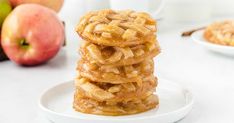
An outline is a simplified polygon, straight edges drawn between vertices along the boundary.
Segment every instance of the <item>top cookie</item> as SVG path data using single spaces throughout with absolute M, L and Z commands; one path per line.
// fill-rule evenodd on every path
M 156 27 L 156 21 L 152 18 L 151 18 L 149 14 L 142 12 L 137 12 L 128 10 L 122 11 L 104 10 L 100 10 L 102 11 L 98 11 L 90 12 L 82 17 L 76 29 L 77 33 L 81 36 L 80 37 L 87 41 L 101 45 L 122 47 L 134 45 L 142 44 L 149 41 L 155 40 L 156 36 L 155 37 Z
M 221 22 L 216 22 L 208 26 L 205 30 L 204 34 L 204 38 L 210 42 L 222 45 L 233 46 L 234 46 L 234 21 L 223 21 Z

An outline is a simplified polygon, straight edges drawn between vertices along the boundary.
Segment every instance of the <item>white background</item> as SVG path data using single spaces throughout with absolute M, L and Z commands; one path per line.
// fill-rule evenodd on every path
M 160 77 L 166 78 L 176 82 L 190 89 L 194 94 L 196 98 L 194 108 L 188 116 L 183 120 L 178 123 L 233 123 L 234 119 L 233 115 L 234 111 L 234 57 L 225 56 L 208 51 L 194 43 L 190 38 L 181 38 L 180 33 L 185 30 L 196 27 L 208 24 L 214 20 L 218 20 L 225 15 L 225 18 L 230 14 L 234 4 L 233 0 L 208 0 L 210 4 L 207 5 L 220 9 L 213 9 L 212 17 L 206 20 L 194 22 L 176 22 L 164 20 L 159 22 L 159 28 L 158 39 L 162 48 L 162 53 L 155 59 L 156 65 L 156 74 Z M 73 79 L 75 75 L 76 62 L 79 56 L 77 50 L 81 41 L 78 37 L 74 30 L 76 24 L 80 16 L 85 12 L 83 0 L 66 0 L 65 5 L 60 13 L 60 17 L 65 20 L 67 25 L 66 30 L 68 45 L 53 59 L 44 65 L 30 68 L 30 67 L 25 68 L 8 61 L 6 62 L 0 62 L 0 123 L 43 123 L 43 118 L 38 113 L 37 101 L 41 92 L 52 85 L 69 80 Z M 171 1 L 167 4 L 174 4 Z M 191 1 L 191 5 L 195 1 Z M 191 13 L 195 15 L 199 13 Z M 177 0 L 178 3 L 181 0 Z

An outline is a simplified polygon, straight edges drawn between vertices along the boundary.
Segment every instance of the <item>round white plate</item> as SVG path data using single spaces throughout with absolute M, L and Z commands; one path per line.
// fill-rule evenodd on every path
M 73 81 L 66 82 L 55 86 L 49 89 L 43 93 L 39 101 L 39 106 L 43 114 L 50 120 L 55 123 L 113 123 L 163 123 L 174 122 L 179 120 L 186 116 L 187 113 L 192 109 L 193 101 L 193 97 L 191 93 L 186 89 L 173 82 L 167 81 L 169 80 L 159 79 L 159 85 L 157 88 L 157 94 L 159 95 L 160 103 L 159 108 L 155 109 L 142 113 L 134 115 L 122 116 L 101 116 L 81 113 L 74 111 L 72 107 L 73 97 L 74 92 Z
M 194 32 L 191 37 L 192 37 L 193 40 L 197 43 L 212 51 L 226 55 L 233 56 L 234 56 L 234 47 L 230 46 L 219 45 L 217 44 L 211 43 L 205 40 L 203 36 L 204 30 L 202 30 L 200 31 Z

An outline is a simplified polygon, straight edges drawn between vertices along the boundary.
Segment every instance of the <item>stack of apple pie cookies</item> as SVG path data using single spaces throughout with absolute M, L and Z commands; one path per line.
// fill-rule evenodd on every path
M 78 74 L 75 80 L 75 85 L 76 89 L 73 106 L 76 111 L 92 114 L 103 115 L 122 115 L 135 114 L 149 110 L 158 106 L 159 102 L 158 97 L 153 94 L 157 85 L 157 78 L 153 75 L 154 67 L 153 57 L 160 53 L 160 49 L 156 37 L 156 23 L 154 19 L 150 17 L 147 13 L 130 11 L 131 10 L 124 11 L 103 10 L 99 11 L 91 12 L 82 17 L 76 29 L 77 32 L 84 42 L 80 49 L 81 55 L 82 56 L 77 67 Z

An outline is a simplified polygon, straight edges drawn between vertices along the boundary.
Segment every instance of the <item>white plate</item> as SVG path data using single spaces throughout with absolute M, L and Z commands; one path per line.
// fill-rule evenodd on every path
M 230 46 L 219 45 L 217 44 L 211 43 L 207 41 L 203 37 L 204 30 L 202 30 L 200 31 L 194 32 L 192 35 L 192 39 L 197 43 L 212 51 L 226 55 L 233 56 L 234 56 L 234 47 Z
M 173 82 L 167 81 L 169 80 L 159 79 L 159 85 L 157 89 L 157 94 L 159 95 L 160 103 L 159 108 L 151 110 L 150 111 L 134 115 L 122 116 L 100 116 L 81 113 L 74 111 L 72 107 L 73 96 L 74 92 L 73 81 L 71 81 L 57 85 L 49 89 L 43 93 L 39 101 L 39 106 L 43 114 L 50 120 L 56 123 L 114 123 L 144 123 L 142 122 L 149 123 L 163 123 L 174 122 L 179 120 L 186 116 L 187 113 L 192 109 L 193 101 L 193 97 L 191 93 L 186 89 Z

